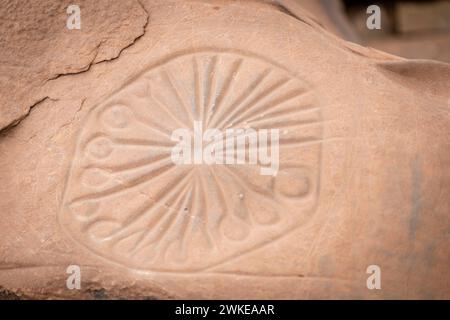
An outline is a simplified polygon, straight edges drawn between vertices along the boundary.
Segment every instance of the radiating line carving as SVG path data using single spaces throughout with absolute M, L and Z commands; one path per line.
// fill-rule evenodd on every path
M 208 50 L 177 55 L 158 65 L 148 69 L 91 111 L 87 117 L 78 137 L 74 158 L 68 176 L 59 220 L 64 229 L 76 240 L 100 256 L 133 269 L 156 271 L 187 272 L 203 270 L 258 248 L 309 220 L 318 202 L 323 124 L 320 107 L 316 105 L 311 89 L 306 82 L 283 68 L 265 59 L 248 54 L 234 52 Z M 172 131 L 181 127 L 192 128 L 193 121 L 201 121 L 205 127 L 223 130 L 227 128 L 280 129 L 280 168 L 277 176 L 261 176 L 258 165 L 175 165 L 170 158 L 171 149 L 175 144 L 170 138 Z

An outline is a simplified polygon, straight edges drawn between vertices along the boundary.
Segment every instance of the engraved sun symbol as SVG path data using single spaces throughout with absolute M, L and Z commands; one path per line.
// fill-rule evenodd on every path
M 64 197 L 61 223 L 72 236 L 100 255 L 137 269 L 174 270 L 196 270 L 216 264 L 264 242 L 306 219 L 308 210 L 315 204 L 322 135 L 322 125 L 320 109 L 314 105 L 312 95 L 306 84 L 285 70 L 262 59 L 234 53 L 197 52 L 176 57 L 146 71 L 91 112 L 80 134 Z M 193 128 L 194 121 L 201 121 L 205 129 L 247 128 L 258 129 L 276 128 L 280 130 L 280 170 L 276 177 L 260 175 L 260 165 L 215 165 L 175 165 L 170 158 L 175 142 L 171 140 L 172 131 L 179 128 Z

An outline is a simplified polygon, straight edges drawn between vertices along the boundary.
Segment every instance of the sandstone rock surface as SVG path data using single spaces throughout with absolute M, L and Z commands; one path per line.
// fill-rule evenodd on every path
M 0 55 L 2 60 L 0 66 L 1 77 L 0 82 L 2 93 L 0 99 L 0 130 L 15 124 L 28 114 L 31 108 L 47 99 L 51 99 L 43 89 L 46 83 L 66 74 L 74 74 L 87 71 L 91 66 L 100 62 L 113 60 L 119 56 L 121 52 L 143 34 L 149 17 L 138 1 L 78 1 L 77 3 L 82 11 L 82 30 L 70 30 L 65 27 L 67 18 L 66 9 L 68 4 L 58 1 L 51 1 L 29 2 L 9 0 L 3 2 L 0 11 L 1 44 Z
M 322 27 L 292 5 L 293 1 L 188 1 L 144 0 L 138 1 L 82 2 L 82 30 L 66 31 L 64 5 L 55 2 L 24 7 L 12 1 L 2 9 L 2 54 L 0 169 L 0 294 L 5 298 L 282 299 L 450 299 L 450 217 L 450 65 L 426 60 L 408 60 L 346 42 Z M 277 176 L 260 176 L 258 165 L 203 165 L 182 168 L 167 160 L 171 131 L 182 125 L 189 127 L 200 118 L 213 128 L 280 128 L 280 166 Z M 382 269 L 382 290 L 367 290 L 367 269 L 372 264 Z M 81 290 L 69 290 L 66 286 L 68 265 L 81 267 Z

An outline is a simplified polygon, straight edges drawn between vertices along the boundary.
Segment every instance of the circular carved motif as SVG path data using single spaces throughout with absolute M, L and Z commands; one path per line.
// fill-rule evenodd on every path
M 78 138 L 75 154 L 69 173 L 59 220 L 65 230 L 75 239 L 97 254 L 130 268 L 144 270 L 184 272 L 202 270 L 220 264 L 264 245 L 306 222 L 314 212 L 317 202 L 321 152 L 322 124 L 320 108 L 314 105 L 311 91 L 306 83 L 283 68 L 265 59 L 241 53 L 220 51 L 201 51 L 175 56 L 162 63 L 147 70 L 89 113 Z M 194 121 L 202 123 L 203 129 L 214 128 L 224 131 L 228 128 L 279 129 L 279 167 L 277 175 L 260 175 L 260 164 L 208 164 L 176 165 L 171 159 L 171 151 L 176 143 L 171 138 L 172 132 L 179 128 L 193 129 Z

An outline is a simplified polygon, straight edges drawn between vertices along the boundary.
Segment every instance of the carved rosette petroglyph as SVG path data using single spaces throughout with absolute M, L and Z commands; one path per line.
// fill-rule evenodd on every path
M 263 246 L 305 223 L 315 211 L 318 197 L 321 154 L 322 124 L 320 108 L 314 103 L 312 91 L 305 82 L 277 64 L 253 55 L 235 52 L 207 50 L 180 54 L 146 70 L 89 113 L 78 138 L 74 157 L 68 177 L 59 219 L 62 226 L 73 238 L 100 256 L 130 268 L 142 270 L 189 272 L 210 268 Z M 171 149 L 177 143 L 171 140 L 171 132 L 179 127 L 192 128 L 194 121 L 201 121 L 206 128 L 238 128 L 269 129 L 276 128 L 280 130 L 280 167 L 277 176 L 261 176 L 259 165 L 204 165 L 176 165 L 170 160 Z

